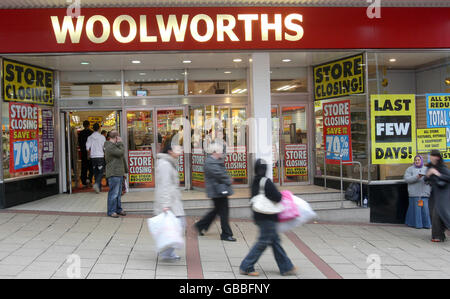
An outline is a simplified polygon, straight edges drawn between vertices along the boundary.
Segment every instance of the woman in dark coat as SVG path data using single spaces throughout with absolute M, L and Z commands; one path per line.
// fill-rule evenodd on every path
M 254 220 L 260 231 L 259 237 L 256 243 L 241 263 L 240 268 L 240 274 L 244 275 L 257 276 L 260 274 L 254 270 L 254 266 L 267 247 L 271 245 L 278 266 L 282 275 L 295 275 L 296 271 L 296 267 L 294 266 L 284 250 L 281 246 L 279 236 L 276 229 L 276 224 L 278 220 L 278 214 L 263 214 L 254 212 Z M 255 164 L 255 176 L 251 188 L 251 197 L 253 197 L 259 193 L 259 187 L 261 179 L 265 177 L 267 170 L 267 165 L 265 161 L 261 159 L 258 159 Z M 282 196 L 281 194 L 271 180 L 267 178 L 264 188 L 266 197 L 272 201 L 280 203 Z
M 450 228 L 450 172 L 444 163 L 441 155 L 439 151 L 433 150 L 430 155 L 430 161 L 429 168 L 426 175 L 426 181 L 430 184 L 432 189 L 430 199 L 430 209 L 432 221 L 432 242 L 442 242 L 446 240 L 445 230 Z

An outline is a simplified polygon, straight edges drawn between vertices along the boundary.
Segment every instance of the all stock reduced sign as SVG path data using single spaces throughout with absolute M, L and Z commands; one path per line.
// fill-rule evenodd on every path
M 362 53 L 357 55 L 319 65 L 313 67 L 314 85 L 314 96 L 315 100 L 319 100 L 328 99 L 345 96 L 353 94 L 359 94 L 364 93 L 365 88 L 364 85 L 364 56 Z
M 327 152 L 326 157 L 327 161 L 326 162 L 330 164 L 338 164 L 340 160 L 340 154 L 342 154 L 342 161 L 352 161 L 351 130 L 350 100 L 346 100 L 342 101 L 323 103 L 323 132 L 325 148 Z
M 13 173 L 27 171 L 39 171 L 39 153 L 38 149 L 39 129 L 39 112 L 38 105 L 17 103 L 9 103 L 10 127 L 10 173 Z
M 447 147 L 446 151 L 442 152 L 443 159 L 447 162 L 450 161 L 450 94 L 426 94 L 427 110 L 427 128 L 445 128 L 446 132 L 446 143 Z
M 372 154 L 372 164 L 408 164 L 413 163 L 413 158 L 416 152 L 416 134 L 415 111 L 415 94 L 402 94 L 398 95 L 371 95 L 371 132 Z

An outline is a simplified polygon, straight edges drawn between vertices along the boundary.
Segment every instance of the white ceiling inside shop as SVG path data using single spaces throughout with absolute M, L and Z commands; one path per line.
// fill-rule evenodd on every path
M 151 6 L 155 7 L 174 6 L 369 6 L 367 0 L 0 0 L 0 9 L 27 8 L 53 8 L 66 7 L 72 3 L 78 1 L 81 3 L 81 7 L 146 7 Z M 401 6 L 405 7 L 412 6 L 425 6 L 429 7 L 438 6 L 450 6 L 450 0 L 382 0 L 382 5 L 386 7 L 389 6 Z
M 168 53 L 106 54 L 50 56 L 5 56 L 8 58 L 35 65 L 63 71 L 84 71 L 141 70 L 202 69 L 238 69 L 247 67 L 250 54 L 243 52 L 239 53 Z M 430 51 L 428 52 L 382 52 L 377 54 L 378 64 L 397 69 L 415 69 L 440 60 L 450 61 L 450 51 Z M 359 52 L 333 52 L 318 51 L 314 52 L 270 52 L 271 68 L 298 67 L 309 66 L 352 55 Z M 375 55 L 369 53 L 369 58 L 374 63 Z M 192 62 L 188 64 L 182 62 L 186 59 Z M 235 59 L 241 59 L 241 62 L 234 62 Z M 134 59 L 141 63 L 133 63 Z M 89 62 L 89 64 L 81 64 L 81 62 Z M 291 61 L 284 62 L 287 58 Z M 390 61 L 395 58 L 394 62 Z

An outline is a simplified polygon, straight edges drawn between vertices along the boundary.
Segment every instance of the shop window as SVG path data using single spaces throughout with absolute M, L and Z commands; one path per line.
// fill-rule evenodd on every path
M 326 136 L 324 139 L 324 132 L 323 113 L 323 104 L 340 102 L 350 99 L 350 135 L 346 134 L 349 142 L 351 143 L 352 157 L 351 161 L 357 161 L 361 163 L 363 168 L 363 179 L 367 180 L 368 176 L 368 162 L 367 131 L 367 124 L 368 126 L 366 107 L 366 95 L 358 95 L 347 97 L 329 100 L 315 101 L 315 108 L 316 132 L 316 175 L 324 175 L 324 161 Z M 344 178 L 360 179 L 360 169 L 358 164 L 343 164 L 342 169 L 342 174 Z M 335 176 L 340 177 L 340 170 L 339 159 L 334 162 L 327 161 L 327 176 Z M 337 151 L 335 144 L 332 140 L 327 147 L 327 151 Z M 339 149 L 347 140 L 346 141 L 339 143 Z M 327 134 L 333 136 L 334 133 Z
M 53 173 L 55 169 L 54 117 L 53 108 L 49 106 L 10 102 L 2 102 L 2 133 L 3 179 L 16 178 L 42 174 Z
M 207 95 L 216 94 L 239 95 L 248 94 L 247 88 L 246 69 L 196 69 L 194 70 L 188 70 L 187 74 L 188 80 L 188 95 Z
M 61 98 L 85 98 L 89 97 L 94 98 L 108 98 L 121 97 L 121 75 L 120 71 L 90 72 L 80 72 L 61 72 L 60 81 L 60 92 Z
M 307 92 L 308 85 L 307 74 L 307 68 L 272 68 L 270 78 L 271 76 L 271 93 L 286 93 L 303 92 Z
M 124 93 L 126 97 L 131 96 L 143 97 L 148 96 L 182 95 L 184 94 L 184 77 L 185 75 L 183 70 L 152 70 L 150 71 L 125 71 L 125 82 Z
M 369 53 L 369 80 L 371 80 L 369 87 L 370 95 L 386 95 L 403 94 L 410 95 L 414 98 L 415 122 L 414 130 L 430 128 L 437 126 L 428 127 L 427 120 L 429 110 L 427 106 L 427 94 L 450 94 L 450 82 L 446 79 L 450 78 L 450 52 L 430 52 L 386 53 Z M 426 163 L 428 160 L 428 155 L 429 151 L 419 151 L 416 146 L 418 140 L 412 140 L 415 150 L 406 158 L 400 163 L 388 163 L 387 160 L 377 165 L 371 166 L 377 170 L 372 177 L 373 180 L 387 180 L 402 179 L 407 168 L 413 164 L 413 159 L 416 154 L 422 154 Z M 450 166 L 450 126 L 443 125 L 438 127 L 445 127 L 447 136 L 447 150 L 442 150 L 447 166 Z M 448 114 L 449 108 L 442 107 L 441 112 Z

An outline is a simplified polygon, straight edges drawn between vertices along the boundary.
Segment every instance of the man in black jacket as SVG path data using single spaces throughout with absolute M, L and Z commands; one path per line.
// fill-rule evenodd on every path
M 84 186 L 87 186 L 87 179 L 89 179 L 89 183 L 92 183 L 93 171 L 91 162 L 89 158 L 88 152 L 86 148 L 86 144 L 88 137 L 94 132 L 88 128 L 91 126 L 89 121 L 85 120 L 83 124 L 84 129 L 78 133 L 78 144 L 80 148 L 81 154 L 81 181 Z
M 236 241 L 233 235 L 229 222 L 229 204 L 228 196 L 232 195 L 233 191 L 231 187 L 232 181 L 225 168 L 223 156 L 223 145 L 213 143 L 210 147 L 212 153 L 205 159 L 204 173 L 207 196 L 213 200 L 214 204 L 214 209 L 207 214 L 199 221 L 195 225 L 200 235 L 203 235 L 203 231 L 207 231 L 209 227 L 217 215 L 219 215 L 221 220 L 221 227 L 222 231 L 221 235 L 221 239 L 227 241 Z

